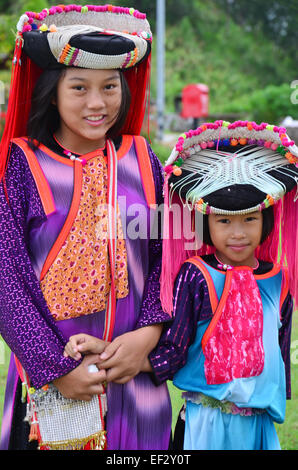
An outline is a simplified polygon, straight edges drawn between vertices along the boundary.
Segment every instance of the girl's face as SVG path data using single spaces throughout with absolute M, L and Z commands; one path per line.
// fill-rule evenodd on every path
M 115 70 L 97 70 L 74 68 L 69 68 L 61 78 L 57 87 L 57 98 L 55 103 L 58 109 L 60 116 L 60 126 L 56 134 L 57 137 L 64 147 L 76 153 L 84 154 L 104 146 L 106 134 L 116 121 L 120 109 L 122 98 L 122 91 L 119 71 Z
M 251 267 L 255 267 L 255 250 L 260 243 L 262 233 L 263 217 L 261 212 L 255 212 L 244 215 L 235 215 L 231 216 L 210 214 L 208 218 L 210 237 L 216 249 L 216 253 L 220 261 L 224 264 L 235 266 L 245 265 Z

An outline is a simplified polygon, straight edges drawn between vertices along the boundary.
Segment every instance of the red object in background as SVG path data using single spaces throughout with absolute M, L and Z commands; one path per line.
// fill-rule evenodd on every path
M 182 106 L 181 117 L 186 118 L 197 118 L 204 117 L 208 116 L 209 93 L 209 89 L 207 85 L 203 84 L 190 84 L 183 88 L 182 93 Z

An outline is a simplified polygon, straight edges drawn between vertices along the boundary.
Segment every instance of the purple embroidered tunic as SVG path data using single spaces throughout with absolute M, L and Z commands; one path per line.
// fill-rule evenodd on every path
M 65 343 L 69 335 L 82 332 L 101 337 L 104 326 L 104 311 L 76 318 L 54 322 L 41 291 L 38 277 L 47 254 L 59 233 L 69 210 L 73 193 L 73 175 L 67 166 L 61 179 L 61 164 L 44 151 L 38 150 L 36 155 L 49 184 L 57 210 L 52 216 L 46 217 L 34 180 L 23 151 L 14 144 L 5 180 L 9 203 L 6 198 L 3 183 L 0 187 L 0 332 L 29 375 L 33 386 L 38 388 L 67 373 L 77 366 L 77 362 L 62 355 Z M 108 449 L 168 449 L 171 425 L 171 406 L 166 385 L 155 386 L 149 374 L 141 373 L 127 384 L 108 384 L 108 412 L 107 419 Z M 159 280 L 161 261 L 161 241 L 157 239 L 149 240 L 147 236 L 134 239 L 126 238 L 126 245 L 128 265 L 129 295 L 117 301 L 116 319 L 114 337 L 131 330 L 152 324 L 168 321 L 169 317 L 162 311 L 159 299 Z M 136 203 L 145 208 L 139 223 L 148 226 L 150 216 L 145 197 L 134 145 L 125 154 L 118 162 L 118 199 L 122 220 L 126 227 L 134 216 L 127 216 L 127 208 Z M 3 419 L 1 448 L 8 448 L 17 377 L 14 361 L 11 361 L 9 372 Z M 161 201 L 162 181 L 161 166 L 149 147 L 149 152 L 155 184 L 157 202 Z

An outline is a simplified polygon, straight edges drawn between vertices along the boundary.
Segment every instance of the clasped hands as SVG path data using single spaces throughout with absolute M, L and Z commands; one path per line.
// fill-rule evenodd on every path
M 64 351 L 65 358 L 69 356 L 77 360 L 82 360 L 78 366 L 67 374 L 53 381 L 54 384 L 62 394 L 67 398 L 78 399 L 88 401 L 92 399 L 93 395 L 103 394 L 105 382 L 112 382 L 120 384 L 124 384 L 130 380 L 140 372 L 151 372 L 151 366 L 147 356 L 156 345 L 160 336 L 162 329 L 161 324 L 156 324 L 126 333 L 116 338 L 110 343 L 86 334 L 78 334 L 70 337 Z M 88 368 L 91 364 L 95 364 L 99 370 L 98 372 L 89 372 Z

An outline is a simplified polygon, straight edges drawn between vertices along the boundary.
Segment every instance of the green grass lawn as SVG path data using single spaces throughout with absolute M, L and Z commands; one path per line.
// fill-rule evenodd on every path
M 292 380 L 292 399 L 287 401 L 287 409 L 285 422 L 281 425 L 276 425 L 277 430 L 282 448 L 284 450 L 298 450 L 298 311 L 294 316 L 292 337 L 291 360 L 291 364 L 292 368 L 291 372 Z M 7 370 L 9 363 L 10 354 L 9 350 L 0 336 L 0 414 L 0 423 L 1 421 L 2 413 Z M 172 400 L 173 408 L 173 427 L 175 424 L 178 412 L 183 402 L 181 398 L 181 392 L 170 383 L 168 384 Z

